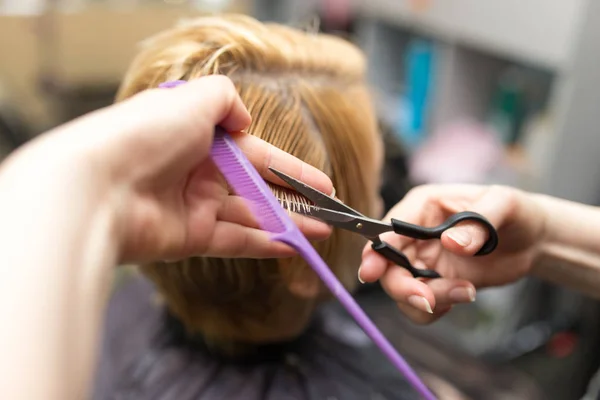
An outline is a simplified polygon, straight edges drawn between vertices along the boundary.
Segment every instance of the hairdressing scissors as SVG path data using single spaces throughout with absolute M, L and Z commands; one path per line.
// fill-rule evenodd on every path
M 324 221 L 330 225 L 359 234 L 371 241 L 373 250 L 380 254 L 390 261 L 406 269 L 416 278 L 426 278 L 430 279 L 442 277 L 436 271 L 416 268 L 409 261 L 405 254 L 380 239 L 379 235 L 392 231 L 398 234 L 421 240 L 440 239 L 443 232 L 461 222 L 469 220 L 478 222 L 485 227 L 488 232 L 488 239 L 482 247 L 475 255 L 479 256 L 486 255 L 494 251 L 498 243 L 498 234 L 492 224 L 483 216 L 474 212 L 467 211 L 454 214 L 441 224 L 435 227 L 425 227 L 408 223 L 392 218 L 390 223 L 369 218 L 339 201 L 273 168 L 269 168 L 272 172 L 309 200 L 315 204 L 294 210 L 295 212 Z

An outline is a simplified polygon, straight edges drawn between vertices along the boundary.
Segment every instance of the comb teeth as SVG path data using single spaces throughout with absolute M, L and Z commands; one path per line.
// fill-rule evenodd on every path
M 295 213 L 306 213 L 314 204 L 307 198 L 296 191 L 295 190 L 279 186 L 278 189 L 279 193 L 275 196 L 277 200 L 284 209 L 288 211 L 288 214 Z
M 247 201 L 261 228 L 272 233 L 282 233 L 290 229 L 287 215 L 263 179 L 240 151 L 232 140 L 222 129 L 217 127 L 211 151 L 213 160 L 230 185 L 236 193 Z

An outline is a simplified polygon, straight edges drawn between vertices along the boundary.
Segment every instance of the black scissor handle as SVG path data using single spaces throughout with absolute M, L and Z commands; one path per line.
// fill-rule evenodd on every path
M 390 220 L 395 233 L 413 238 L 422 240 L 437 239 L 441 238 L 443 232 L 463 221 L 471 220 L 479 223 L 485 227 L 488 232 L 488 239 L 481 248 L 475 255 L 478 256 L 490 254 L 498 246 L 498 235 L 496 230 L 490 222 L 483 216 L 475 212 L 465 211 L 453 215 L 441 224 L 435 227 L 424 227 L 412 224 L 395 219 Z
M 439 273 L 433 270 L 421 269 L 415 268 L 404 254 L 384 241 L 380 241 L 377 243 L 373 243 L 371 247 L 378 253 L 380 254 L 388 260 L 406 269 L 416 278 L 422 278 L 433 279 L 442 277 Z

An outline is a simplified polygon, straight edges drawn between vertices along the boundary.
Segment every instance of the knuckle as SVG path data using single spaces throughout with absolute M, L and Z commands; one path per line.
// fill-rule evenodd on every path
M 235 87 L 232 81 L 228 76 L 221 74 L 216 74 L 211 76 L 215 81 L 220 82 L 225 85 L 229 87 L 227 88 L 234 89 L 235 89 Z
M 232 80 L 228 77 L 224 75 L 213 75 L 206 77 L 212 79 L 215 86 L 218 86 L 220 91 L 226 95 L 227 104 L 231 104 L 235 99 L 238 95 L 235 85 Z
M 512 195 L 511 190 L 510 188 L 503 185 L 495 184 L 493 184 L 488 187 L 488 194 L 501 197 L 502 198 L 507 198 L 511 196 Z
M 509 213 L 516 209 L 519 203 L 519 197 L 520 191 L 517 189 L 502 185 L 494 184 L 489 187 L 488 192 L 489 195 L 495 198 L 501 199 L 504 206 Z
M 421 185 L 414 187 L 408 191 L 405 197 L 408 198 L 416 197 L 420 197 L 424 194 L 431 190 L 430 186 L 432 186 L 428 184 L 424 184 L 426 185 Z
M 218 84 L 227 86 L 228 85 L 232 85 L 231 79 L 229 79 L 226 75 L 218 74 L 213 74 L 211 75 L 206 75 L 197 79 L 200 83 L 209 84 Z

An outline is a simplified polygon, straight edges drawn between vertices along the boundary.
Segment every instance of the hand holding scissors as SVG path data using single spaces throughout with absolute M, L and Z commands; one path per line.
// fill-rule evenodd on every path
M 474 221 L 481 224 L 488 231 L 488 239 L 475 256 L 489 255 L 498 245 L 498 235 L 494 227 L 486 218 L 479 214 L 467 211 L 454 214 L 441 224 L 435 227 L 425 227 L 408 223 L 392 218 L 389 223 L 369 218 L 339 201 L 277 170 L 270 168 L 271 171 L 314 204 L 294 211 L 321 220 L 335 227 L 353 232 L 361 235 L 372 242 L 372 249 L 390 261 L 406 269 L 416 278 L 423 278 L 432 279 L 441 277 L 439 273 L 433 270 L 420 269 L 413 266 L 406 255 L 379 238 L 381 234 L 392 231 L 399 235 L 403 235 L 419 240 L 441 239 L 443 232 L 464 221 Z

